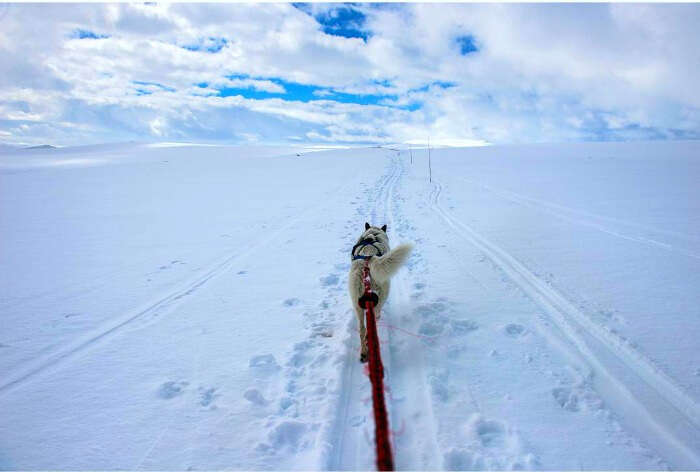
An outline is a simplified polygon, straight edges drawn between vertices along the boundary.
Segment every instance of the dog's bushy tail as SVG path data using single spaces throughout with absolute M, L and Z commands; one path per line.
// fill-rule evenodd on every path
M 409 256 L 413 248 L 412 244 L 406 243 L 400 245 L 393 249 L 387 254 L 379 258 L 373 257 L 370 260 L 369 264 L 371 277 L 379 282 L 384 282 L 390 279 L 404 263 Z

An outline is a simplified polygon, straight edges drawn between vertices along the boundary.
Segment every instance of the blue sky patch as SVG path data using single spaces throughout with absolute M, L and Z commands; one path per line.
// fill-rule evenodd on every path
M 251 86 L 247 87 L 226 87 L 217 89 L 222 97 L 239 95 L 245 98 L 256 99 L 281 98 L 285 100 L 306 102 L 319 98 L 313 94 L 322 87 L 289 82 L 275 78 L 269 79 L 249 76 L 244 74 L 238 74 L 236 75 L 230 75 L 225 77 L 233 80 L 240 79 L 248 79 L 267 80 L 283 87 L 286 91 L 285 93 L 273 92 L 256 89 Z M 206 82 L 197 84 L 200 87 L 208 87 Z
M 376 79 L 371 82 L 374 84 L 379 85 L 387 87 L 391 87 L 392 85 L 392 83 L 389 79 L 377 80 Z
M 457 86 L 455 83 L 443 81 L 435 81 L 418 88 L 409 90 L 412 92 L 427 92 L 430 87 L 437 87 L 445 89 Z
M 476 44 L 476 41 L 473 35 L 465 35 L 464 36 L 460 36 L 456 38 L 456 42 L 460 49 L 460 55 L 467 55 L 471 53 L 477 52 L 479 50 Z
M 136 87 L 137 95 L 149 95 L 153 93 L 154 88 L 169 92 L 175 92 L 175 89 L 156 82 L 140 81 L 132 81 L 132 85 L 133 84 L 140 87 Z
M 413 102 L 409 104 L 402 106 L 398 106 L 397 108 L 403 109 L 412 112 L 418 110 L 422 108 L 423 104 L 419 102 Z
M 328 95 L 320 98 L 324 99 L 336 101 L 343 103 L 352 103 L 364 105 L 382 105 L 384 100 L 389 99 L 397 99 L 396 95 L 361 94 L 354 94 L 339 92 L 328 90 Z
M 294 7 L 314 17 L 321 26 L 322 31 L 326 34 L 348 38 L 361 38 L 365 43 L 371 35 L 364 27 L 366 22 L 366 18 L 364 13 L 354 7 L 353 4 L 341 4 L 331 7 L 327 10 L 315 14 L 309 4 L 301 3 L 293 3 Z
M 209 37 L 198 40 L 200 41 L 196 44 L 191 44 L 180 46 L 183 48 L 192 51 L 202 51 L 210 53 L 216 53 L 220 51 L 229 43 L 226 38 Z
M 273 98 L 278 98 L 283 100 L 305 102 L 325 100 L 362 105 L 371 105 L 384 106 L 412 111 L 418 109 L 422 106 L 416 102 L 408 105 L 395 105 L 390 102 L 396 100 L 399 96 L 391 94 L 354 94 L 335 91 L 331 88 L 290 82 L 276 78 L 251 77 L 246 75 L 229 75 L 228 79 L 244 79 L 267 80 L 281 86 L 285 89 L 286 93 L 271 92 L 250 87 L 226 87 L 217 89 L 220 96 L 241 96 L 245 98 L 261 100 Z M 204 81 L 195 85 L 201 88 L 205 88 L 210 85 Z
M 94 32 L 88 30 L 82 29 L 75 29 L 70 36 L 74 39 L 101 39 L 108 38 L 109 35 L 102 34 L 98 34 Z

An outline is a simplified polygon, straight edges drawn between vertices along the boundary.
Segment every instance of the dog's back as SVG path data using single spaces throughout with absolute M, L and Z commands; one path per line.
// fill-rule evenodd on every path
M 374 256 L 369 259 L 370 276 L 372 284 L 372 290 L 378 295 L 379 299 L 378 309 L 381 310 L 381 307 L 388 296 L 391 278 L 405 262 L 412 250 L 412 244 L 401 244 L 384 255 L 379 257 Z M 349 277 L 349 287 L 351 299 L 356 303 L 364 292 L 364 287 L 362 279 L 363 275 L 364 261 L 360 259 L 352 261 Z
M 388 297 L 390 286 L 390 279 L 406 261 L 412 250 L 412 244 L 402 244 L 393 249 L 389 250 L 388 239 L 386 235 L 386 225 L 381 228 L 371 227 L 366 223 L 366 231 L 353 249 L 352 260 L 348 281 L 350 299 L 357 316 L 362 346 L 361 361 L 366 360 L 367 351 L 365 338 L 364 311 L 358 304 L 358 299 L 364 294 L 363 271 L 366 261 L 369 266 L 372 291 L 378 295 L 378 302 L 374 312 L 378 320 L 381 315 L 382 306 Z M 368 242 L 356 250 L 363 240 Z M 372 233 L 369 239 L 364 235 L 368 232 Z M 380 249 L 388 252 L 382 254 Z M 380 234 L 373 230 L 381 230 Z

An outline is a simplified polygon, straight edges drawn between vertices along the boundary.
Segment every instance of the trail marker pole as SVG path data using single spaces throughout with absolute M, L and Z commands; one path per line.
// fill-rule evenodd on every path
M 428 154 L 429 160 L 428 158 L 429 168 L 429 182 L 432 183 L 432 178 L 431 159 L 431 153 L 430 138 L 429 136 L 428 145 Z

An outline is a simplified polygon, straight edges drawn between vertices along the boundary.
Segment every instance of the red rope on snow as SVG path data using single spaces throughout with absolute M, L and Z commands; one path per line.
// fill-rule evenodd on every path
M 369 268 L 369 259 L 366 259 L 363 271 L 364 294 L 360 299 L 360 305 L 364 301 L 367 329 L 367 340 L 369 355 L 369 375 L 372 386 L 372 396 L 375 425 L 375 437 L 377 470 L 394 471 L 392 453 L 389 435 L 390 431 L 384 396 L 384 389 L 383 378 L 384 374 L 377 331 L 374 307 L 378 300 L 377 295 L 372 292 Z

